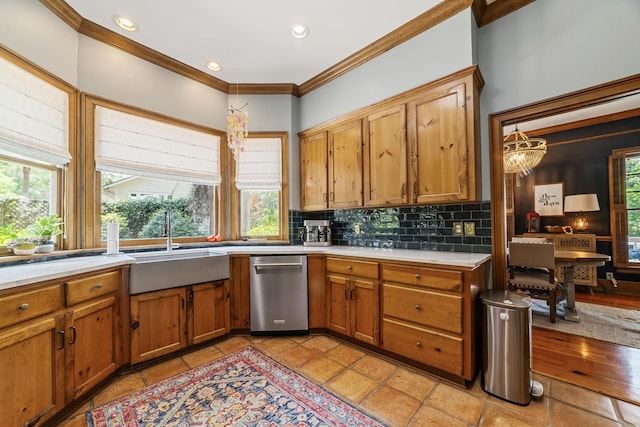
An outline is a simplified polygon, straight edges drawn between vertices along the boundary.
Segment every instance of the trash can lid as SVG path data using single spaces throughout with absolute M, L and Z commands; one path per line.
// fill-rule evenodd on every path
M 517 293 L 506 290 L 485 290 L 480 296 L 483 303 L 488 305 L 506 307 L 504 308 L 525 309 L 529 309 L 531 306 L 531 297 L 527 295 L 521 295 Z

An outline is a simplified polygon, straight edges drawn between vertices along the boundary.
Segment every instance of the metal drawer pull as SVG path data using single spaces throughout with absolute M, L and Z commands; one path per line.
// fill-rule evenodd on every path
M 347 268 L 348 270 L 352 270 L 352 266 L 350 265 L 348 265 Z
M 417 304 L 415 305 L 415 309 L 419 311 L 422 308 L 421 305 Z
M 422 347 L 422 343 L 420 342 L 416 342 L 416 347 Z
M 99 289 L 103 287 L 103 284 L 101 283 L 97 283 L 95 286 L 95 288 Z
M 24 303 L 20 305 L 19 304 L 18 308 L 23 311 L 28 309 L 29 308 L 29 304 L 28 303 Z
M 420 275 L 419 274 L 415 274 L 414 278 L 415 276 L 415 279 L 420 279 Z
M 72 337 L 70 341 L 69 342 L 70 346 L 72 344 L 75 344 L 77 336 L 76 326 L 71 326 L 70 329 L 72 333 Z

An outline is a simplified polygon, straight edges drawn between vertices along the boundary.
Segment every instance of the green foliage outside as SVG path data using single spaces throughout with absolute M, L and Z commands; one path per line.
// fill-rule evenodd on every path
M 244 202 L 245 210 L 243 213 L 242 236 L 279 236 L 279 196 L 278 191 L 251 191 L 243 190 L 242 195 Z
M 626 196 L 628 220 L 628 235 L 634 237 L 640 237 L 640 158 L 627 158 L 626 163 Z
M 181 211 L 172 212 L 171 226 L 172 225 L 172 237 L 183 236 L 195 236 L 198 232 L 197 226 L 192 222 L 191 218 L 186 215 Z M 140 237 L 147 238 L 157 238 L 165 236 L 165 210 L 159 210 L 154 213 L 148 223 L 141 229 Z
M 187 209 L 188 203 L 188 199 L 162 200 L 158 198 L 149 197 L 142 199 L 127 199 L 115 202 L 102 202 L 102 220 L 103 227 L 102 238 L 106 240 L 106 223 L 115 221 L 120 223 L 120 239 L 131 239 L 155 237 L 162 237 L 164 232 L 164 212 L 168 207 L 173 213 L 173 218 L 180 218 L 185 217 L 189 221 Z M 190 228 L 184 227 L 177 229 L 174 223 L 172 229 L 174 237 L 197 235 L 197 225 Z M 161 217 L 162 229 L 158 234 L 151 235 L 153 227 L 149 228 L 143 233 L 146 226 L 152 222 L 159 222 Z M 186 230 L 196 230 L 196 232 L 189 234 L 180 234 Z

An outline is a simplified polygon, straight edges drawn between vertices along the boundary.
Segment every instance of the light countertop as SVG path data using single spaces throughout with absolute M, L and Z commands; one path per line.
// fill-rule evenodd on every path
M 270 255 L 285 254 L 320 254 L 378 259 L 384 261 L 394 261 L 420 263 L 469 268 L 475 268 L 492 258 L 489 254 L 398 249 L 369 248 L 346 246 L 333 246 L 319 247 L 298 245 L 294 246 L 266 246 L 219 246 L 208 248 L 210 252 L 229 255 L 240 254 Z M 72 257 L 63 259 L 0 267 L 0 290 L 30 284 L 122 265 L 136 263 L 135 259 L 125 254 L 114 256 L 97 255 L 93 256 Z M 179 253 L 190 249 L 178 249 L 173 252 Z

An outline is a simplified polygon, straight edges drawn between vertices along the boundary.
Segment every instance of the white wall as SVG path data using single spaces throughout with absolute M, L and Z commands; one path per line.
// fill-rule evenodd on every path
M 483 199 L 490 199 L 488 118 L 490 114 L 575 91 L 639 73 L 640 69 L 640 0 L 538 0 L 478 30 L 480 67 L 486 83 L 481 94 L 481 125 L 483 188 Z
M 472 14 L 469 8 L 342 76 L 300 98 L 300 128 L 303 130 L 328 120 L 387 98 L 473 65 Z
M 77 87 L 78 78 L 77 71 L 77 44 L 78 36 L 76 32 L 39 2 L 34 0 L 0 0 L 0 43 L 70 84 Z

